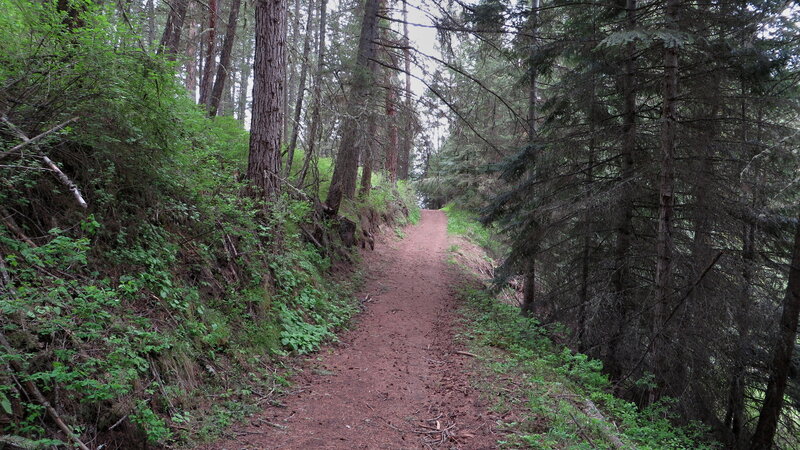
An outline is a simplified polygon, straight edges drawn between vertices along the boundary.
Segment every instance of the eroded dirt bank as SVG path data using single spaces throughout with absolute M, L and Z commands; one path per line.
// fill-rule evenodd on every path
M 457 301 L 452 291 L 454 273 L 446 264 L 448 240 L 444 212 L 424 210 L 418 226 L 406 228 L 407 237 L 399 241 L 385 239 L 365 255 L 368 278 L 360 298 L 368 297 L 365 311 L 354 328 L 342 337 L 342 341 L 320 352 L 320 360 L 308 365 L 303 375 L 298 377 L 299 392 L 283 399 L 283 407 L 270 407 L 244 424 L 233 428 L 230 433 L 233 437 L 207 448 L 223 450 L 255 449 L 360 448 L 456 448 L 471 449 L 494 448 L 495 436 L 492 431 L 495 420 L 468 381 L 466 371 L 470 363 L 468 355 L 460 354 L 453 341 L 453 319 Z

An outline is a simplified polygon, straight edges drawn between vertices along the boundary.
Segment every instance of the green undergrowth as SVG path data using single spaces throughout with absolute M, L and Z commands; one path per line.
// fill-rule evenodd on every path
M 3 112 L 9 121 L 32 136 L 72 118 L 69 125 L 5 160 L 0 171 L 0 331 L 5 341 L 0 346 L 0 447 L 12 440 L 29 448 L 45 448 L 68 441 L 34 393 L 33 385 L 82 441 L 111 448 L 194 445 L 220 433 L 228 424 L 277 399 L 290 383 L 292 355 L 311 353 L 332 339 L 358 309 L 353 295 L 360 274 L 345 264 L 349 250 L 341 248 L 334 232 L 327 248 L 318 248 L 309 237 L 314 227 L 331 227 L 319 223 L 309 199 L 287 187 L 284 194 L 265 203 L 248 195 L 245 174 L 249 136 L 238 121 L 223 117 L 211 119 L 189 99 L 174 73 L 174 63 L 140 48 L 138 35 L 115 23 L 116 5 L 79 2 L 0 2 L 4 13 L 0 19 L 0 83 L 15 102 Z M 356 218 L 365 210 L 400 223 L 413 213 L 413 195 L 402 182 L 397 188 L 377 177 L 370 197 L 350 204 Z M 89 206 L 84 211 L 58 179 L 42 169 L 38 151 L 49 156 L 77 185 Z M 82 26 L 73 28 L 55 3 L 76 6 Z M 0 153 L 18 144 L 19 139 L 4 125 L 0 127 Z M 320 187 L 329 183 L 330 159 L 320 158 L 313 172 L 320 175 Z M 302 167 L 302 152 L 298 152 L 294 168 Z M 309 196 L 316 196 L 315 186 L 304 186 Z
M 464 329 L 460 337 L 478 357 L 481 370 L 473 383 L 485 395 L 495 411 L 511 418 L 499 424 L 504 436 L 497 441 L 500 446 L 510 448 L 613 448 L 621 443 L 626 448 L 659 449 L 689 449 L 714 448 L 703 441 L 705 430 L 700 426 L 677 427 L 672 425 L 668 399 L 641 410 L 636 405 L 611 395 L 608 378 L 601 372 L 602 364 L 554 342 L 535 320 L 521 317 L 516 307 L 498 300 L 481 289 L 462 287 L 460 291 L 465 301 L 460 311 Z
M 554 327 L 544 328 L 534 319 L 521 316 L 518 307 L 496 298 L 477 280 L 481 277 L 470 268 L 459 265 L 468 281 L 458 288 L 463 301 L 460 311 L 462 330 L 458 337 L 478 358 L 478 372 L 472 382 L 499 416 L 507 418 L 498 424 L 503 436 L 498 439 L 498 445 L 505 448 L 587 448 L 697 449 L 717 447 L 705 441 L 708 432 L 702 425 L 674 426 L 669 399 L 662 400 L 645 409 L 613 395 L 611 383 L 602 371 L 602 362 L 573 351 L 552 337 Z M 448 217 L 448 230 L 486 248 L 491 235 L 468 213 L 448 204 L 444 209 Z M 458 252 L 459 246 L 452 245 L 449 252 Z
M 499 255 L 503 250 L 503 246 L 502 242 L 494 236 L 491 230 L 483 226 L 477 222 L 477 215 L 467 210 L 459 208 L 453 203 L 449 203 L 442 208 L 448 218 L 447 233 L 463 236 L 485 249 L 493 255 Z

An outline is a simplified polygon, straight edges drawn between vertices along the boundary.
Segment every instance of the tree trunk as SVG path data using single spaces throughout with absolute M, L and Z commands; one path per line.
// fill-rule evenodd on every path
M 148 27 L 148 32 L 147 37 L 148 41 L 148 49 L 152 50 L 155 39 L 156 30 L 155 19 L 156 15 L 155 10 L 154 0 L 147 0 L 145 8 L 146 8 Z
M 373 58 L 375 53 L 374 44 L 377 34 L 378 0 L 366 0 L 359 41 L 357 61 L 353 71 L 351 88 L 348 97 L 347 112 L 342 122 L 340 147 L 337 154 L 330 188 L 326 202 L 332 215 L 337 215 L 343 199 L 352 199 L 355 194 L 357 172 L 360 151 L 364 144 L 364 138 L 363 133 L 359 133 L 359 123 L 364 121 L 370 114 L 369 110 L 372 82 L 374 78 L 370 62 Z
M 675 178 L 674 167 L 677 118 L 678 70 L 678 55 L 676 46 L 669 46 L 664 48 L 664 73 L 661 139 L 661 157 L 659 183 L 659 198 L 657 244 L 657 259 L 655 277 L 655 306 L 652 327 L 651 367 L 658 381 L 664 382 L 664 371 L 669 364 L 668 357 L 665 353 L 667 340 L 666 319 L 669 313 L 673 266 L 673 235 L 674 191 Z M 667 0 L 665 14 L 666 21 L 672 29 L 676 29 L 679 0 Z M 655 399 L 651 392 L 651 400 Z
M 217 116 L 221 99 L 225 84 L 228 78 L 234 41 L 236 37 L 236 33 L 239 11 L 241 0 L 232 0 L 225 37 L 223 43 L 215 81 L 211 92 L 211 96 L 208 109 L 208 113 L 210 117 Z
M 285 175 L 288 179 L 291 174 L 291 170 L 293 163 L 294 153 L 297 143 L 300 126 L 300 121 L 307 77 L 307 72 L 309 60 L 308 56 L 310 52 L 311 40 L 311 29 L 313 18 L 314 3 L 313 0 L 309 0 L 308 16 L 305 29 L 305 33 L 302 56 L 298 92 L 295 104 L 291 138 L 290 137 Z
M 399 177 L 404 180 L 408 179 L 411 169 L 412 160 L 411 153 L 413 146 L 414 134 L 413 130 L 414 126 L 414 112 L 412 108 L 411 78 L 410 69 L 410 44 L 408 28 L 408 21 L 407 0 L 403 0 L 403 54 L 405 73 L 405 107 L 403 137 L 402 149 L 400 149 L 399 164 Z
M 364 147 L 365 151 L 363 159 L 362 175 L 360 189 L 360 196 L 364 197 L 368 196 L 372 186 L 371 184 L 374 159 L 375 138 L 374 137 L 377 131 L 377 123 L 375 115 L 372 115 L 368 118 L 368 122 L 366 135 L 368 139 Z
M 247 176 L 266 198 L 273 198 L 278 191 L 279 186 L 277 177 L 280 172 L 280 148 L 282 133 L 282 120 L 284 113 L 284 75 L 286 67 L 286 38 L 283 25 L 286 20 L 286 0 L 257 0 L 255 7 L 255 56 L 252 116 Z
M 175 0 L 175 5 L 171 7 L 157 54 L 165 54 L 170 61 L 175 61 L 186 13 L 188 8 L 189 0 Z
M 238 119 L 244 123 L 246 119 L 246 113 L 248 105 L 249 83 L 251 72 L 252 63 L 250 50 L 251 41 L 249 37 L 242 47 L 246 50 L 243 53 L 243 60 L 242 67 L 240 71 L 240 77 L 239 92 L 237 98 Z M 245 17 L 247 17 L 247 11 L 245 11 Z
M 213 85 L 213 81 L 214 69 L 216 65 L 216 27 L 218 12 L 218 7 L 217 0 L 209 0 L 209 27 L 207 31 L 206 50 L 205 61 L 201 78 L 199 100 L 199 104 L 208 105 Z
M 389 181 L 393 183 L 397 181 L 398 169 L 398 130 L 396 120 L 396 98 L 397 100 L 396 90 L 392 82 L 393 78 L 391 72 L 387 70 L 386 82 L 387 86 L 385 105 L 387 123 L 388 127 L 388 141 L 386 151 L 386 169 Z
M 537 127 L 537 116 L 536 112 L 537 102 L 537 75 L 534 63 L 538 49 L 538 41 L 536 35 L 538 31 L 538 20 L 540 4 L 540 0 L 532 0 L 531 9 L 529 13 L 527 28 L 530 34 L 528 54 L 529 58 L 528 65 L 529 74 L 528 97 L 528 145 L 531 152 L 536 152 L 533 148 L 536 143 Z M 523 299 L 521 307 L 521 313 L 526 316 L 531 316 L 535 313 L 536 291 L 536 260 L 539 249 L 538 237 L 534 236 L 528 260 L 525 264 Z M 538 170 L 538 165 L 534 163 L 534 170 Z
M 197 8 L 190 6 L 189 10 L 190 20 L 188 30 L 186 56 L 186 80 L 185 85 L 193 101 L 196 101 L 196 97 L 198 68 L 198 54 L 197 41 L 199 33 L 199 24 L 194 20 L 192 12 Z
M 623 363 L 621 355 L 624 331 L 631 317 L 633 306 L 630 300 L 629 283 L 630 275 L 629 256 L 633 234 L 633 222 L 634 198 L 632 194 L 635 175 L 634 156 L 636 149 L 636 131 L 635 44 L 630 42 L 626 47 L 625 72 L 622 80 L 623 108 L 621 167 L 621 182 L 623 186 L 621 190 L 615 249 L 615 264 L 611 279 L 619 322 L 610 341 L 609 370 L 613 379 L 621 376 Z M 636 0 L 626 0 L 626 31 L 633 31 L 636 26 Z
M 770 373 L 764 400 L 756 429 L 751 441 L 751 449 L 768 449 L 772 446 L 782 407 L 792 360 L 792 355 L 796 342 L 798 323 L 800 312 L 800 222 L 796 227 L 790 270 L 788 276 L 788 282 L 778 333 L 778 338 L 774 350 Z
M 314 77 L 314 88 L 313 93 L 311 117 L 308 135 L 308 143 L 303 165 L 299 180 L 299 185 L 303 186 L 316 146 L 320 119 L 321 97 L 321 90 L 324 67 L 325 53 L 326 24 L 327 20 L 327 0 L 320 0 L 320 21 L 318 35 L 318 46 L 317 65 Z

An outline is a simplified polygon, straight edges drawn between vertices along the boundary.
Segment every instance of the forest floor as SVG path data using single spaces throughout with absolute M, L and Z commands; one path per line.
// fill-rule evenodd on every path
M 205 447 L 210 450 L 341 448 L 458 448 L 471 449 L 494 448 L 496 439 L 493 429 L 497 416 L 488 410 L 488 404 L 471 385 L 469 379 L 473 362 L 469 353 L 462 353 L 454 340 L 458 299 L 453 289 L 460 274 L 446 262 L 448 245 L 447 218 L 442 211 L 423 210 L 419 225 L 405 228 L 406 237 L 398 241 L 387 234 L 381 237 L 374 252 L 364 252 L 364 266 L 367 272 L 365 285 L 360 296 L 366 308 L 352 328 L 340 340 L 303 362 L 303 372 L 294 378 L 296 389 L 276 406 L 272 406 L 226 432 L 227 439 Z

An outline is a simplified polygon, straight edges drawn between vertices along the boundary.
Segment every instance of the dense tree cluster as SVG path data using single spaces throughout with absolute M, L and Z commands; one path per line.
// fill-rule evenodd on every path
M 454 106 L 450 135 L 431 163 L 431 170 L 421 186 L 431 199 L 439 203 L 457 198 L 483 209 L 484 217 L 509 239 L 510 249 L 501 276 L 524 275 L 523 311 L 546 322 L 558 321 L 570 326 L 575 347 L 601 360 L 620 392 L 644 405 L 669 397 L 684 420 L 701 419 L 730 447 L 767 448 L 773 440 L 784 449 L 797 446 L 798 370 L 796 347 L 797 265 L 789 265 L 798 215 L 798 43 L 798 8 L 783 2 L 640 0 L 593 3 L 564 1 L 521 3 L 487 0 L 474 5 L 455 4 L 439 27 L 450 32 L 443 43 L 451 65 L 439 79 L 443 96 Z

